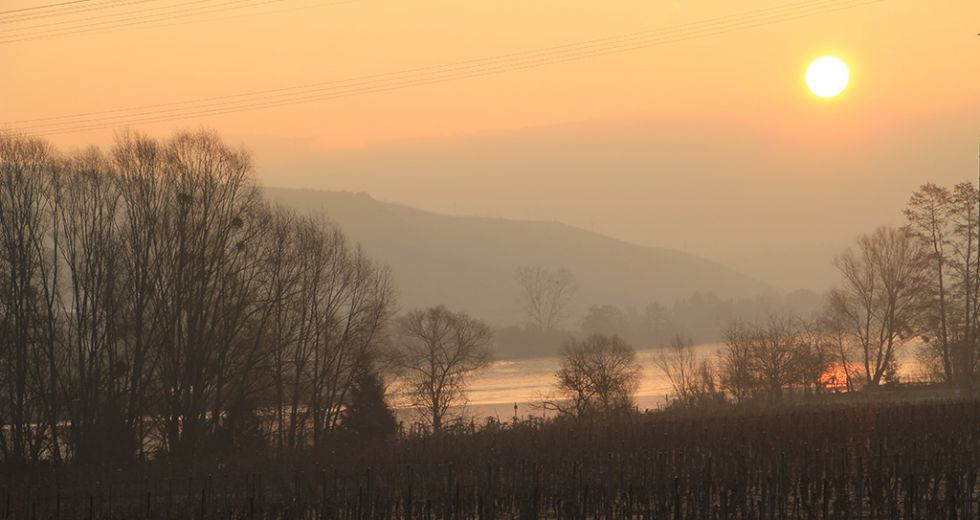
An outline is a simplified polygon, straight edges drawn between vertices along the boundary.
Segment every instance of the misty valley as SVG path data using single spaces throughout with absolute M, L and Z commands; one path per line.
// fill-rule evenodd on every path
M 595 1 L 541 0 L 0 0 L 0 520 L 980 520 L 980 67 L 980 2 L 883 0 Z
M 980 196 L 968 182 L 948 188 L 926 183 L 910 196 L 904 228 L 878 227 L 835 258 L 842 282 L 825 295 L 803 290 L 781 293 L 715 264 L 669 251 L 645 249 L 569 228 L 510 221 L 454 219 L 381 204 L 363 195 L 302 193 L 308 203 L 289 206 L 257 188 L 247 153 L 227 146 L 215 133 L 197 132 L 160 140 L 126 132 L 108 149 L 63 154 L 37 138 L 0 137 L 0 271 L 3 275 L 0 454 L 8 471 L 3 487 L 8 517 L 63 516 L 172 518 L 423 517 L 812 517 L 973 514 L 978 403 L 972 392 L 980 332 Z M 729 293 L 694 292 L 669 304 L 648 299 L 641 311 L 627 291 L 618 303 L 584 303 L 620 281 L 667 292 L 692 270 Z M 612 274 L 568 251 L 589 240 L 649 260 Z M 450 255 L 454 232 L 503 245 L 525 233 L 528 242 L 502 258 L 480 248 Z M 483 291 L 436 284 L 400 284 L 400 279 L 475 278 L 478 267 L 497 279 Z M 520 263 L 562 251 L 545 266 Z M 482 309 L 496 309 L 495 324 L 477 317 Z M 311 206 L 309 198 L 341 201 L 334 205 Z M 372 243 L 386 259 L 371 258 Z M 349 239 L 343 221 L 359 235 Z

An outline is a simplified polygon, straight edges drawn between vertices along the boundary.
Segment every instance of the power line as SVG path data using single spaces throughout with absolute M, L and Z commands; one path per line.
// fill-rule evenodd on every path
M 14 9 L 12 10 L 0 11 L 0 15 L 20 12 L 40 10 L 75 4 L 81 4 L 91 2 L 94 0 L 74 0 L 72 1 L 64 2 L 53 4 L 23 8 Z
M 417 86 L 533 68 L 728 33 L 882 2 L 886 0 L 821 0 L 814 2 L 804 2 L 731 15 L 663 28 L 491 57 L 407 70 L 240 94 L 95 112 L 8 122 L 5 126 L 22 125 L 19 130 L 32 135 L 49 135 L 161 122 L 255 110 L 387 91 Z
M 169 121 L 207 115 L 215 115 L 372 93 L 516 70 L 521 70 L 597 56 L 724 33 L 812 15 L 818 12 L 796 12 L 777 19 L 754 19 L 721 26 L 704 26 L 668 37 L 647 38 L 640 41 L 629 41 L 635 38 L 612 41 L 613 45 L 592 45 L 566 49 L 569 45 L 557 46 L 558 52 L 533 51 L 512 55 L 517 59 L 501 60 L 495 58 L 465 62 L 453 67 L 438 66 L 415 69 L 426 73 L 416 74 L 393 73 L 326 82 L 330 86 L 309 90 L 274 89 L 266 92 L 285 91 L 275 95 L 255 97 L 254 93 L 229 96 L 244 99 L 202 104 L 198 106 L 180 106 L 164 110 L 147 110 L 136 113 L 124 113 L 113 116 L 64 121 L 78 116 L 64 116 L 57 118 L 60 122 L 34 125 L 25 128 L 41 133 L 63 132 L 115 127 L 130 124 Z M 885 0 L 865 0 L 847 5 L 824 7 L 820 12 L 826 12 L 879 2 Z M 121 112 L 117 110 L 101 113 Z
M 48 11 L 23 13 L 4 16 L 0 16 L 0 23 L 7 24 L 15 24 L 54 18 L 58 18 L 99 11 L 116 9 L 132 5 L 166 0 L 103 0 L 93 1 L 89 0 L 84 4 Z
M 98 2 L 50 12 L 28 14 L 24 14 L 17 16 L 0 16 L 0 24 L 15 24 L 44 19 L 62 17 L 95 11 L 108 10 L 139 4 L 150 2 L 161 1 L 159 0 L 103 0 Z M 57 23 L 72 23 L 72 20 L 64 21 Z M 35 25 L 34 27 L 41 27 L 51 24 Z M 31 27 L 27 27 L 17 30 L 26 30 L 31 29 Z M 103 16 L 113 16 L 111 14 Z
M 110 28 L 88 31 L 85 32 L 102 33 L 117 30 L 125 30 L 137 26 L 141 28 L 157 28 L 216 21 L 223 21 L 241 18 L 259 16 L 266 16 L 276 14 L 338 5 L 356 3 L 364 0 L 338 0 L 332 2 L 301 5 L 278 9 L 239 13 L 234 15 L 227 15 L 218 17 L 204 18 L 199 18 L 191 20 L 185 20 L 168 23 L 154 23 L 158 21 L 165 21 L 164 19 L 114 28 Z
M 142 29 L 168 27 L 196 23 L 218 21 L 223 21 L 240 18 L 275 14 L 359 2 L 364 0 L 339 0 L 331 2 L 300 5 L 278 9 L 249 12 L 207 18 L 185 19 L 189 17 L 204 16 L 212 12 L 202 12 L 181 16 L 171 16 L 136 22 L 111 25 L 76 31 L 67 31 L 63 33 L 48 35 L 36 35 L 11 39 L 7 41 L 2 40 L 4 32 L 0 31 L 0 44 L 9 44 L 26 41 L 84 34 L 101 33 L 138 28 Z M 230 9 L 212 11 L 218 13 L 230 11 Z M 180 21 L 159 24 L 173 19 Z M 141 1 L 158 1 L 156 0 L 137 0 Z M 119 21 L 107 22 L 106 24 L 114 23 Z
M 150 9 L 90 17 L 81 20 L 54 22 L 33 27 L 8 32 L 0 36 L 0 44 L 6 44 L 55 37 L 74 35 L 129 27 L 162 21 L 226 12 L 234 10 L 256 7 L 283 2 L 289 0 L 231 0 L 215 4 L 213 0 L 195 0 L 176 5 L 175 7 L 192 6 L 174 10 L 172 5 L 155 7 Z M 36 30 L 38 28 L 66 24 L 75 24 L 67 27 Z M 107 17 L 112 19 L 89 23 L 77 23 Z M 163 11 L 158 13 L 145 14 L 146 11 Z M 138 2 L 151 0 L 138 0 Z
M 429 72 L 438 72 L 465 66 L 480 66 L 510 59 L 592 47 L 597 45 L 621 43 L 658 35 L 662 36 L 687 30 L 702 28 L 722 23 L 749 19 L 758 20 L 761 15 L 775 14 L 780 11 L 794 11 L 798 13 L 801 8 L 814 8 L 854 2 L 855 0 L 809 0 L 796 3 L 722 16 L 700 21 L 607 37 L 599 38 L 482 58 L 472 59 L 357 77 L 286 87 L 176 102 L 137 106 L 111 110 L 81 113 L 59 116 L 12 121 L 6 124 L 18 124 L 101 115 L 131 111 L 196 104 L 295 91 L 316 90 L 320 87 L 342 84 L 358 83 L 370 80 Z
M 698 22 L 691 22 L 668 27 L 631 33 L 536 49 L 499 55 L 491 57 L 466 60 L 397 71 L 289 87 L 280 88 L 176 102 L 137 106 L 110 110 L 6 122 L 9 124 L 18 124 L 84 117 L 183 105 L 190 105 L 272 94 L 287 93 L 305 93 L 309 90 L 332 85 L 358 83 L 371 80 L 430 72 L 440 72 L 466 66 L 480 66 L 510 59 L 592 47 L 598 45 L 623 43 L 642 38 L 648 38 L 653 34 L 662 36 L 687 30 L 703 28 L 722 23 L 749 19 L 758 20 L 760 15 L 775 14 L 779 11 L 794 11 L 798 14 L 801 8 L 833 7 L 842 2 L 851 2 L 855 0 L 819 0 L 815 2 L 808 1 L 718 17 Z

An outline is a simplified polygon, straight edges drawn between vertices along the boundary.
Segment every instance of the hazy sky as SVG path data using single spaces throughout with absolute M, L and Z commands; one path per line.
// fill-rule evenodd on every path
M 254 150 L 261 182 L 270 185 L 368 191 L 378 198 L 442 212 L 559 220 L 639 243 L 679 248 L 713 258 L 779 286 L 823 288 L 834 279 L 830 258 L 855 235 L 884 223 L 900 223 L 900 210 L 912 188 L 928 180 L 945 183 L 976 179 L 980 128 L 980 1 L 885 0 L 839 11 L 531 69 L 269 109 L 136 126 L 156 136 L 181 128 L 207 126 Z M 702 34 L 684 25 L 718 19 L 718 27 L 729 27 L 740 19 L 719 17 L 766 8 L 801 4 L 775 13 L 803 14 L 817 6 L 847 6 L 862 2 L 761 0 L 741 1 L 395 0 L 311 1 L 128 0 L 132 5 L 56 18 L 31 18 L 39 10 L 0 15 L 0 126 L 24 126 L 23 120 L 230 95 L 456 62 L 662 28 L 677 39 Z M 834 100 L 819 100 L 806 91 L 802 78 L 806 63 L 823 54 L 837 54 L 851 66 L 850 89 Z M 112 129 L 53 135 L 50 140 L 64 147 L 109 143 Z M 102 22 L 128 23 L 165 19 L 112 31 L 11 42 L 73 27 L 89 30 Z M 37 7 L 54 0 L 3 0 L 0 11 Z M 197 16 L 179 18 L 188 3 L 196 4 Z M 249 6 L 230 11 L 208 5 Z

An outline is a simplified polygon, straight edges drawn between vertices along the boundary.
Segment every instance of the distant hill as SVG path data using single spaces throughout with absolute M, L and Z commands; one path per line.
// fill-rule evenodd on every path
M 651 302 L 669 303 L 698 291 L 734 298 L 753 296 L 767 289 L 766 285 L 715 262 L 674 250 L 640 246 L 560 223 L 442 215 L 376 200 L 364 193 L 337 192 L 264 188 L 270 199 L 303 212 L 323 212 L 351 238 L 363 245 L 372 257 L 390 265 L 397 288 L 399 309 L 404 310 L 442 303 L 454 309 L 459 309 L 499 326 L 517 324 L 523 320 L 514 273 L 519 266 L 561 267 L 569 269 L 576 277 L 578 285 L 575 314 L 581 315 L 590 304 L 634 305 L 640 308 Z

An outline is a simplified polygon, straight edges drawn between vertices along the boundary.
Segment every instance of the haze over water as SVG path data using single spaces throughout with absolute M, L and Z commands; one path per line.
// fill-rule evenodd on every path
M 487 370 L 473 378 L 469 393 L 469 402 L 466 408 L 467 414 L 477 419 L 495 417 L 508 422 L 514 415 L 514 404 L 518 403 L 518 417 L 542 414 L 533 405 L 540 402 L 539 396 L 554 393 L 555 372 L 559 367 L 560 360 L 558 356 L 496 361 Z M 661 348 L 637 349 L 637 358 L 642 366 L 640 385 L 636 394 L 636 404 L 639 410 L 660 408 L 665 404 L 667 395 L 673 393 L 669 382 L 652 361 Z M 899 377 L 903 380 L 921 380 L 925 379 L 915 355 L 916 344 L 909 344 L 900 349 L 898 356 L 899 364 Z M 724 344 L 714 343 L 694 346 L 698 360 L 709 358 L 715 359 Z

